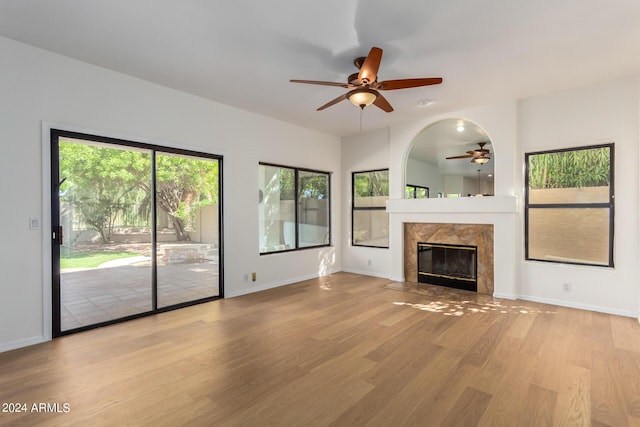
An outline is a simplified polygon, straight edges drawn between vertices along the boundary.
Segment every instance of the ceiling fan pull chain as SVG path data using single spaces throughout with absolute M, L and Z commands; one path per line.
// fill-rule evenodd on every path
M 363 113 L 364 109 L 360 109 L 360 133 L 362 133 L 362 123 Z

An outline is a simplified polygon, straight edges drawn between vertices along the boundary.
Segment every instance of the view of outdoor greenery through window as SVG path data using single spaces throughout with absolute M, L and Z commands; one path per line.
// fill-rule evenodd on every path
M 527 180 L 528 188 L 527 211 L 527 259 L 609 266 L 613 266 L 612 252 L 613 230 L 612 224 L 613 208 L 613 143 L 602 146 L 588 147 L 541 153 L 532 153 L 527 155 Z
M 154 256 L 157 269 L 157 308 L 218 295 L 218 196 L 218 160 L 156 151 L 151 149 L 67 138 L 61 138 L 58 145 L 60 182 L 59 189 L 60 223 L 64 231 L 64 239 L 60 249 L 61 281 L 61 311 L 62 331 L 153 310 L 152 273 Z M 154 209 L 156 245 L 152 245 Z M 155 168 L 151 170 L 155 153 Z

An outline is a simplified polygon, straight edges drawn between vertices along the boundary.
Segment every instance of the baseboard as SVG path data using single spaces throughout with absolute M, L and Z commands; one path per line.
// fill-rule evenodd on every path
M 627 317 L 638 318 L 640 322 L 639 313 L 630 311 L 614 309 L 607 307 L 597 306 L 564 301 L 525 295 L 518 295 L 516 299 L 522 300 L 547 304 L 565 307 L 597 312 Z
M 0 344 L 0 353 L 13 350 L 20 348 L 27 347 L 33 345 L 40 344 L 47 341 L 43 336 L 35 336 L 37 337 L 32 337 L 19 340 L 11 342 Z
M 518 299 L 518 296 L 514 294 L 510 294 L 496 293 L 494 292 L 493 296 L 496 298 L 514 300 Z
M 344 267 L 341 271 L 348 273 L 356 274 L 375 277 L 389 279 L 391 280 L 388 274 L 374 272 L 361 270 L 353 269 L 344 269 Z
M 323 275 L 317 274 L 293 278 L 283 281 L 274 282 L 253 286 L 249 285 L 249 287 L 233 291 L 225 291 L 225 298 L 231 298 L 271 289 L 313 279 L 338 272 L 343 270 L 336 271 L 331 271 Z

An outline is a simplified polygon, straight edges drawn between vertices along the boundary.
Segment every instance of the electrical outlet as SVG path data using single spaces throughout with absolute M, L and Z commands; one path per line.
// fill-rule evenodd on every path
M 571 284 L 569 283 L 563 283 L 563 288 L 564 292 L 571 292 Z
M 252 272 L 251 275 L 252 281 L 255 282 L 257 278 L 257 276 L 256 272 Z
M 367 260 L 367 265 L 370 266 L 372 265 L 372 260 L 370 259 Z

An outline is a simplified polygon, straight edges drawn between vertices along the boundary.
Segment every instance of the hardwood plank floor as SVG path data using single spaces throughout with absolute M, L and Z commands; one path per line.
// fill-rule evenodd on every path
M 0 425 L 61 426 L 113 425 L 330 426 L 430 426 L 434 425 L 535 426 L 640 425 L 640 326 L 635 319 L 521 301 L 497 300 L 481 295 L 392 282 L 384 279 L 341 273 L 249 295 L 209 303 L 73 335 L 39 345 L 0 354 Z

